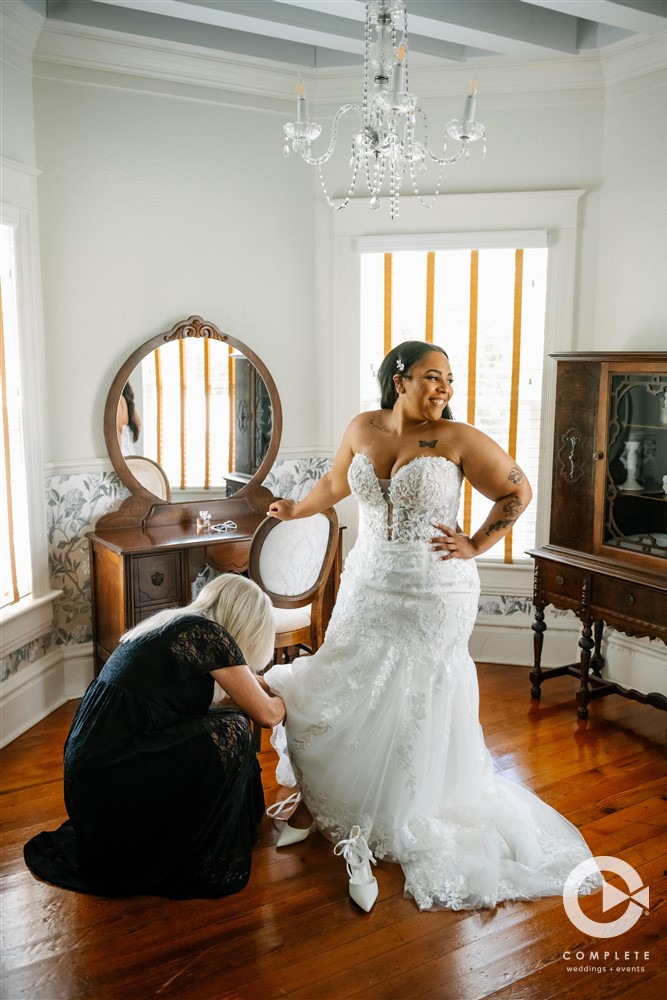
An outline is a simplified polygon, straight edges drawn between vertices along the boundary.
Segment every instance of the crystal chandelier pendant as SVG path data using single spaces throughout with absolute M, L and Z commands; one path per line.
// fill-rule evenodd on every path
M 426 208 L 434 203 L 425 201 L 417 184 L 417 173 L 422 184 L 427 182 L 430 167 L 438 171 L 433 200 L 439 193 L 443 168 L 469 156 L 469 144 L 485 137 L 485 126 L 475 121 L 477 82 L 476 75 L 471 82 L 462 117 L 448 122 L 445 134 L 458 142 L 458 147 L 450 157 L 445 156 L 446 142 L 442 142 L 442 155 L 435 154 L 428 144 L 428 118 L 409 89 L 407 13 L 404 0 L 370 0 L 366 4 L 364 37 L 365 47 L 362 103 L 342 105 L 335 116 L 328 147 L 318 156 L 311 151 L 311 144 L 321 135 L 321 126 L 309 120 L 307 99 L 303 82 L 299 77 L 297 89 L 297 120 L 284 125 L 284 155 L 289 156 L 290 147 L 307 163 L 317 167 L 326 202 L 336 211 L 346 208 L 353 197 L 359 175 L 364 177 L 370 198 L 368 205 L 372 211 L 380 210 L 382 189 L 389 195 L 391 219 L 397 218 L 402 184 L 410 181 L 412 191 Z M 361 128 L 352 138 L 350 164 L 352 175 L 346 195 L 337 202 L 331 197 L 324 182 L 322 166 L 330 160 L 336 148 L 339 124 L 344 117 L 352 112 L 360 118 Z M 416 136 L 418 121 L 420 125 L 419 139 Z

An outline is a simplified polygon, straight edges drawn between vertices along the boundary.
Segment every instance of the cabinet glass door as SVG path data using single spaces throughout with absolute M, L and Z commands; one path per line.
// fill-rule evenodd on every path
M 610 374 L 609 399 L 605 506 L 602 538 L 602 544 L 634 553 L 667 559 L 667 373 L 625 372 Z

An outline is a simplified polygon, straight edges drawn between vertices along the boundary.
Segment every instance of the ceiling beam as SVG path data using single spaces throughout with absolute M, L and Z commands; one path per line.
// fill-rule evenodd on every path
M 407 0 L 409 25 L 423 35 L 437 31 L 456 41 L 466 38 L 468 44 L 501 52 L 517 54 L 529 47 L 573 54 L 577 52 L 577 19 L 562 13 L 526 4 L 518 0 Z
M 651 34 L 662 31 L 667 31 L 667 2 L 663 0 L 639 0 L 635 3 L 630 0 L 524 0 L 524 2 L 536 6 L 640 34 Z
M 337 4 L 317 5 L 275 3 L 271 0 L 253 0 L 252 4 L 244 0 L 93 0 L 99 3 L 187 21 L 201 23 L 262 36 L 363 56 L 365 46 L 363 30 L 357 19 L 335 16 L 327 11 L 337 11 Z M 410 47 L 414 51 L 453 61 L 464 61 L 467 56 L 465 45 L 443 41 L 429 36 L 413 35 Z M 353 7 L 361 11 L 361 23 L 364 18 L 364 6 L 350 0 Z
M 409 33 L 455 43 L 494 53 L 528 57 L 543 55 L 545 49 L 573 54 L 577 51 L 577 19 L 558 12 L 528 7 L 519 0 L 416 0 L 406 0 Z M 357 21 L 364 21 L 365 3 L 361 0 L 275 0 L 281 5 L 328 12 Z

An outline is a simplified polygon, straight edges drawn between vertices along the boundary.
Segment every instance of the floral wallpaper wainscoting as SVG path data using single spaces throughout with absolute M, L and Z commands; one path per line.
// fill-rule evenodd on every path
M 90 595 L 90 568 L 86 533 L 92 529 L 96 520 L 117 505 L 129 494 L 114 472 L 103 472 L 52 476 L 47 479 L 46 492 L 50 582 L 54 590 L 61 590 L 63 595 L 54 603 L 55 613 L 51 631 L 4 657 L 0 663 L 0 682 L 14 675 L 26 664 L 36 662 L 58 647 L 92 642 L 92 617 Z
M 63 590 L 63 596 L 56 604 L 55 638 L 57 644 L 92 642 L 92 615 L 90 595 L 90 570 L 87 532 L 91 530 L 98 518 L 116 506 L 130 494 L 114 472 L 53 477 L 47 490 L 47 521 L 51 583 L 54 588 Z
M 307 458 L 282 461 L 277 461 L 263 484 L 278 498 L 300 500 L 309 492 L 320 478 L 332 468 L 332 460 L 328 458 Z

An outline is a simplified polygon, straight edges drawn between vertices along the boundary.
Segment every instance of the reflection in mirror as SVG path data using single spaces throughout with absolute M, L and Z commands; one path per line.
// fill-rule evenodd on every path
M 267 454 L 273 430 L 272 406 L 267 386 L 254 364 L 237 349 L 223 342 L 201 338 L 168 342 L 148 353 L 132 371 L 119 400 L 117 430 L 119 447 L 123 455 L 144 455 L 163 469 L 169 482 L 174 500 L 200 500 L 230 496 L 252 479 Z
M 124 387 L 119 401 L 117 413 L 117 430 L 121 452 L 125 456 L 139 454 L 136 445 L 139 439 L 141 422 L 135 403 L 134 393 L 129 380 Z

